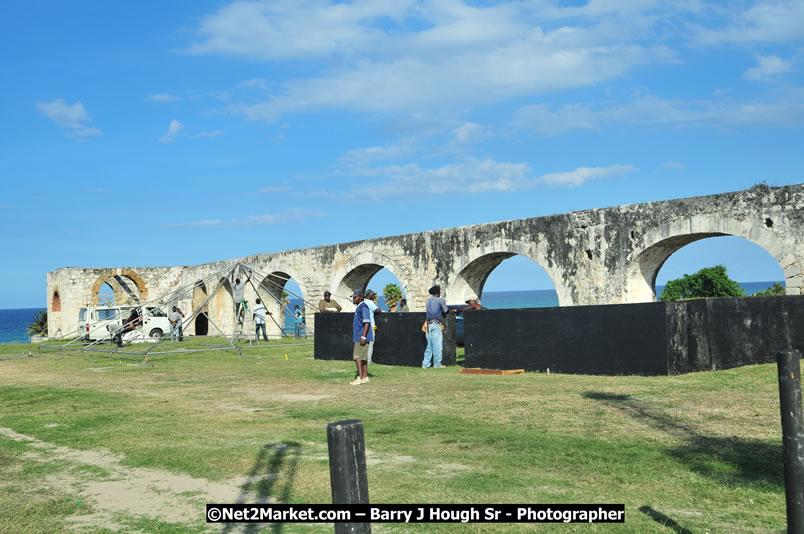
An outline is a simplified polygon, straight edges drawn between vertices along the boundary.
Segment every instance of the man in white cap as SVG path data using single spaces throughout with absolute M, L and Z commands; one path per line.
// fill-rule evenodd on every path
M 353 353 L 353 358 L 357 367 L 357 378 L 349 384 L 354 385 L 358 385 L 368 383 L 367 371 L 368 343 L 373 341 L 373 333 L 371 327 L 370 310 L 363 300 L 363 290 L 356 290 L 351 296 L 356 308 L 353 323 L 353 340 L 354 344 Z
M 479 299 L 475 296 L 471 296 L 465 301 L 467 306 L 460 308 L 455 311 L 460 312 L 470 310 L 480 310 L 484 309 L 480 304 Z

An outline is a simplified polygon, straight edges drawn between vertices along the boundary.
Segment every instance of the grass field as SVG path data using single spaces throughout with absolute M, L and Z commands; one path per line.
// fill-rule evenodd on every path
M 23 357 L 32 346 L 0 344 L 0 431 L 0 533 L 105 532 L 333 532 L 332 524 L 269 524 L 238 528 L 206 525 L 203 504 L 215 502 L 331 503 L 325 425 L 347 418 L 364 421 L 370 500 L 375 503 L 626 503 L 625 524 L 419 524 L 374 524 L 374 532 L 498 532 L 761 533 L 786 531 L 778 389 L 775 366 L 767 365 L 671 377 L 610 377 L 531 373 L 508 376 L 459 375 L 459 367 L 426 370 L 371 365 L 369 385 L 349 386 L 355 372 L 352 362 L 314 361 L 311 346 L 280 347 L 269 344 L 238 354 L 230 351 L 156 355 L 145 366 L 116 354 L 70 352 Z M 181 348 L 205 348 L 200 340 L 187 340 Z

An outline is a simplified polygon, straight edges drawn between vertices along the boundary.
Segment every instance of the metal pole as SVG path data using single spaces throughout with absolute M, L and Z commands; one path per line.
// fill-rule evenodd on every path
M 359 420 L 346 420 L 327 424 L 327 431 L 332 499 L 333 504 L 369 504 L 367 474 L 365 454 L 363 423 Z M 354 533 L 371 534 L 371 523 L 335 523 L 335 534 Z
M 783 451 L 786 497 L 787 519 L 788 527 L 786 531 L 790 534 L 801 534 L 804 530 L 804 500 L 802 496 L 802 483 L 804 479 L 804 421 L 802 417 L 802 404 L 800 360 L 801 356 L 798 350 L 789 349 L 777 353 L 778 378 L 779 382 L 781 417 L 783 436 Z

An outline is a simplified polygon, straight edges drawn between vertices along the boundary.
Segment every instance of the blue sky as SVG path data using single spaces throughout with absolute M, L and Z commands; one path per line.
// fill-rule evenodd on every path
M 305 0 L 262 2 L 64 2 L 31 0 L 6 4 L 0 26 L 3 53 L 0 146 L 0 222 L 3 226 L 0 308 L 39 306 L 45 303 L 45 273 L 66 266 L 149 266 L 205 263 L 234 257 L 457 226 L 745 189 L 761 181 L 776 186 L 803 182 L 804 61 L 804 2 L 767 0 L 722 2 L 637 0 L 487 2 L 384 0 L 344 2 Z M 735 258 L 729 272 L 740 281 L 776 279 L 778 267 L 751 244 L 711 239 L 673 256 L 659 279 Z M 486 290 L 531 289 L 550 283 L 530 276 L 536 266 L 513 260 L 492 275 Z

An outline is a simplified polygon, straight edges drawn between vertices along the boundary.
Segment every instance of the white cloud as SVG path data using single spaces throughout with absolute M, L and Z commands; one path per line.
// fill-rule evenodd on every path
M 285 192 L 289 191 L 291 188 L 288 186 L 267 186 L 251 193 L 257 195 L 265 194 L 269 194 Z
M 648 49 L 626 44 L 569 49 L 557 47 L 542 38 L 512 42 L 508 46 L 432 61 L 425 56 L 400 58 L 389 62 L 363 61 L 353 69 L 329 76 L 287 82 L 284 91 L 259 104 L 232 106 L 232 110 L 250 119 L 274 120 L 287 113 L 334 108 L 342 108 L 360 112 L 396 112 L 416 109 L 422 111 L 442 111 L 523 96 L 590 85 L 620 76 L 635 66 L 659 60 L 668 54 L 661 48 Z
M 514 113 L 511 124 L 515 129 L 528 131 L 540 137 L 550 137 L 577 130 L 599 130 L 609 123 L 656 124 L 691 126 L 717 125 L 724 126 L 751 124 L 784 126 L 804 123 L 804 87 L 795 87 L 782 91 L 778 91 L 751 102 L 739 102 L 722 98 L 711 100 L 695 100 L 665 99 L 649 95 L 640 97 L 626 103 L 603 106 L 593 106 L 589 104 L 580 104 L 557 106 L 542 104 L 522 107 Z
M 193 222 L 185 223 L 178 223 L 167 225 L 170 227 L 209 227 L 220 226 L 223 222 L 219 219 L 212 219 L 210 220 L 202 220 Z
M 333 53 L 365 48 L 378 41 L 382 34 L 380 30 L 372 27 L 371 23 L 381 17 L 393 18 L 403 15 L 413 3 L 406 0 L 368 0 L 351 3 L 332 4 L 327 0 L 280 0 L 276 1 L 236 2 L 203 19 L 199 31 L 202 40 L 188 47 L 185 51 L 192 54 L 215 53 L 250 57 L 267 60 L 319 57 Z
M 290 208 L 274 214 L 267 214 L 251 215 L 242 219 L 235 219 L 231 222 L 235 225 L 252 226 L 257 226 L 283 224 L 299 224 L 311 219 L 319 218 L 325 216 L 325 212 L 300 208 Z
M 352 169 L 361 168 L 376 162 L 388 161 L 407 157 L 417 153 L 422 149 L 410 138 L 404 138 L 398 142 L 389 146 L 375 146 L 349 150 L 339 159 L 338 163 Z
M 607 167 L 579 168 L 569 172 L 548 174 L 541 176 L 533 176 L 530 166 L 526 163 L 497 162 L 489 158 L 482 160 L 470 158 L 463 161 L 429 169 L 422 168 L 417 163 L 383 166 L 363 170 L 362 176 L 375 178 L 367 187 L 357 189 L 349 195 L 357 193 L 368 197 L 382 199 L 392 195 L 453 194 L 464 194 L 503 193 L 523 191 L 542 186 L 577 187 L 589 181 L 616 177 L 635 171 L 635 167 L 628 165 L 615 165 Z
M 169 125 L 168 129 L 164 136 L 160 138 L 160 142 L 165 143 L 170 143 L 174 142 L 178 133 L 185 127 L 182 123 L 176 120 L 172 120 Z
M 774 78 L 776 75 L 791 71 L 791 61 L 786 61 L 774 55 L 762 56 L 757 54 L 754 56 L 757 61 L 757 66 L 749 69 L 743 74 L 743 78 L 756 81 L 766 81 Z
M 242 87 L 254 89 L 264 89 L 268 87 L 268 81 L 264 78 L 253 78 L 255 79 L 250 79 L 240 83 L 237 87 Z
M 65 134 L 66 137 L 80 140 L 86 137 L 101 135 L 101 130 L 95 127 L 87 126 L 84 124 L 92 120 L 80 101 L 72 105 L 68 105 L 63 99 L 58 99 L 51 102 L 37 102 L 36 106 L 40 113 L 41 113 L 52 120 L 57 124 L 69 129 Z
M 804 38 L 804 26 L 801 22 L 804 18 L 804 3 L 800 0 L 767 0 L 758 2 L 743 11 L 732 9 L 730 5 L 726 9 L 730 16 L 725 28 L 719 29 L 700 29 L 697 35 L 699 41 L 710 44 L 729 42 L 794 42 Z
M 171 227 L 186 228 L 236 227 L 234 226 L 258 226 L 288 224 L 299 224 L 309 220 L 323 217 L 327 214 L 321 211 L 299 208 L 289 208 L 276 213 L 270 213 L 251 215 L 241 218 L 237 218 L 226 221 L 219 219 L 202 220 L 188 223 L 179 223 L 167 225 Z
M 460 144 L 465 144 L 476 143 L 481 141 L 490 135 L 488 127 L 474 122 L 466 122 L 454 129 L 454 140 Z
M 152 101 L 160 102 L 164 103 L 173 102 L 181 100 L 181 98 L 177 96 L 165 93 L 158 94 L 153 94 L 149 95 L 148 99 Z
M 663 166 L 668 169 L 676 169 L 680 170 L 685 168 L 685 167 L 682 163 L 673 161 L 669 161 L 664 163 Z
M 290 80 L 273 90 L 263 102 L 232 104 L 230 109 L 250 119 L 275 120 L 284 114 L 321 109 L 341 108 L 362 112 L 442 112 L 505 99 L 587 86 L 619 77 L 640 65 L 674 60 L 674 52 L 660 44 L 644 44 L 645 27 L 656 24 L 654 12 L 671 11 L 659 2 L 592 1 L 582 8 L 558 8 L 543 2 L 504 2 L 483 6 L 471 5 L 458 0 L 431 3 L 411 0 L 358 1 L 334 4 L 326 0 L 281 1 L 267 2 L 237 2 L 204 19 L 199 29 L 200 41 L 187 48 L 189 53 L 238 55 L 251 59 L 277 61 L 294 60 L 327 61 L 313 66 L 313 76 Z M 244 86 L 266 88 L 265 78 L 246 81 Z
M 546 174 L 536 179 L 534 183 L 557 186 L 570 187 L 578 187 L 590 181 L 610 178 L 619 176 L 638 170 L 630 165 L 613 165 L 608 167 L 581 167 L 569 172 Z
M 213 139 L 222 135 L 224 135 L 224 131 L 220 130 L 206 131 L 208 130 L 203 130 L 196 136 L 199 137 L 204 138 Z

